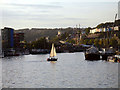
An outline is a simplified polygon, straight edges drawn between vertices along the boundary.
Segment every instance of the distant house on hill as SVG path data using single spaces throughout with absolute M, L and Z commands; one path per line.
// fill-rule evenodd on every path
M 90 29 L 90 33 L 95 33 L 96 32 L 96 28 L 91 30 Z
M 119 30 L 119 26 L 117 26 L 113 27 L 103 28 L 97 28 L 90 30 L 90 34 L 91 33 L 103 32 L 112 31 L 112 30 L 117 31 Z

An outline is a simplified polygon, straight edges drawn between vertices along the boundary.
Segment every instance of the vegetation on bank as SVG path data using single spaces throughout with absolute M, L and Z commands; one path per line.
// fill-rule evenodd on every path
M 99 48 L 103 48 L 112 47 L 116 48 L 120 47 L 120 40 L 118 40 L 114 37 L 110 39 L 104 38 L 106 39 L 86 39 L 82 40 L 84 39 L 81 40 L 81 44 L 93 45 Z
M 120 34 L 119 36 L 120 33 L 118 32 L 114 35 L 118 34 L 119 35 L 107 38 L 106 35 L 108 33 L 100 33 L 99 37 L 97 38 L 88 38 L 84 36 L 83 37 L 80 41 L 80 44 L 93 45 L 99 48 L 103 48 L 112 47 L 116 48 L 120 47 L 120 36 L 119 38 Z M 64 41 L 72 44 L 76 44 L 76 40 L 74 40 L 74 39 L 70 37 L 70 34 L 66 32 L 67 33 L 65 33 L 60 36 L 56 36 L 52 38 L 48 41 L 45 37 L 40 38 L 37 40 L 27 44 L 27 47 L 30 49 L 50 49 L 52 43 L 58 43 L 60 41 Z
M 73 33 L 75 29 L 76 28 L 66 28 L 64 29 L 60 28 L 58 29 L 39 29 L 23 30 L 23 31 L 25 34 L 25 38 L 26 42 L 25 47 L 31 49 L 35 48 L 36 49 L 50 49 L 51 45 L 51 43 L 58 43 L 59 41 L 63 41 L 73 44 L 78 44 L 76 38 L 79 38 L 73 35 L 74 34 L 76 33 Z M 79 44 L 93 45 L 99 48 L 113 47 L 116 48 L 120 47 L 120 31 L 114 31 L 104 32 L 92 34 L 90 34 L 90 30 L 93 28 L 89 27 L 87 28 L 86 28 L 82 31 L 81 32 L 79 28 L 78 30 L 80 35 L 82 35 L 81 40 L 80 38 Z M 116 20 L 115 23 L 111 22 L 102 23 L 96 26 L 95 28 L 101 28 L 112 27 L 120 24 L 120 20 Z M 63 33 L 59 36 L 57 36 L 58 31 L 62 31 Z M 49 39 L 48 41 L 45 37 L 48 37 Z M 21 29 L 20 31 L 22 31 Z M 83 32 L 84 30 L 84 34 Z

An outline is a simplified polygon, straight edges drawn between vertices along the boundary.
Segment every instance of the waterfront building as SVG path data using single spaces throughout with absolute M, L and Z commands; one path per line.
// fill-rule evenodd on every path
M 14 29 L 6 27 L 3 29 L 2 30 L 2 37 L 3 45 L 3 49 L 7 49 L 15 47 L 14 46 L 14 36 L 13 38 L 14 33 Z
M 0 31 L 0 57 L 2 57 L 2 37 L 1 28 Z
M 25 44 L 24 39 L 24 33 L 20 32 L 16 32 L 15 34 L 14 32 L 14 47 L 16 48 L 23 49 L 24 47 L 24 42 Z

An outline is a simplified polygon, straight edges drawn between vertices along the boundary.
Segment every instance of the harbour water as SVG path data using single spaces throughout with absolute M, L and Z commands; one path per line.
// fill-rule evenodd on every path
M 56 62 L 49 62 L 46 60 L 49 56 L 49 54 L 41 55 L 28 55 L 12 57 L 6 57 L 2 59 L 2 87 L 5 88 L 118 88 L 118 63 L 115 63 L 103 61 L 102 60 L 98 61 L 86 61 L 84 55 L 84 53 L 57 53 L 58 61 Z

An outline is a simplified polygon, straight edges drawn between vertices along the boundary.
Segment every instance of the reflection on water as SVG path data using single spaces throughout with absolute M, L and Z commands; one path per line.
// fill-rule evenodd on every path
M 107 62 L 103 61 L 95 61 L 93 62 L 84 60 L 84 54 L 82 53 L 59 53 L 58 55 L 57 53 L 58 61 L 56 62 L 49 62 L 46 60 L 49 56 L 48 54 L 44 55 L 29 55 L 21 56 L 17 57 L 3 58 L 2 62 L 3 78 L 2 76 L 3 86 L 5 88 L 112 88 L 117 88 L 118 86 L 118 64 L 116 63 Z
M 57 61 L 50 61 L 50 63 L 54 65 L 56 62 Z

